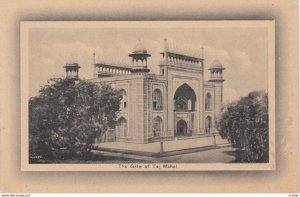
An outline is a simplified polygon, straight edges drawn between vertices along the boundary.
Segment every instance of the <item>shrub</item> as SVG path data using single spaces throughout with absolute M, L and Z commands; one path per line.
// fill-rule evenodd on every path
M 227 138 L 234 148 L 238 148 L 239 156 L 237 157 L 237 161 L 242 162 L 269 162 L 269 147 L 268 124 L 268 97 L 267 93 L 255 91 L 248 94 L 248 96 L 242 98 L 238 101 L 230 104 L 224 108 L 224 112 L 222 114 L 218 123 L 218 129 L 222 138 Z
M 39 96 L 31 98 L 29 102 L 29 149 L 31 158 L 36 157 L 33 155 L 42 154 L 43 158 L 54 159 L 86 158 L 92 149 L 95 138 L 105 131 L 109 126 L 114 125 L 119 108 L 121 97 L 118 91 L 113 89 L 110 85 L 99 84 L 99 85 L 83 80 L 76 81 L 69 79 L 50 79 L 48 85 L 41 88 Z

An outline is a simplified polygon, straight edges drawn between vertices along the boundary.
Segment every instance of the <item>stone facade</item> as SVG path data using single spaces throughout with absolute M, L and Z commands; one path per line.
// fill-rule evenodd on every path
M 112 85 L 112 87 L 122 90 L 123 98 L 121 104 L 121 112 L 119 113 L 117 126 L 114 130 L 117 141 L 140 143 L 149 143 L 155 141 L 168 140 L 187 137 L 191 138 L 214 133 L 215 121 L 221 111 L 222 106 L 223 86 L 222 72 L 224 69 L 218 61 L 215 61 L 210 68 L 211 76 L 209 81 L 204 81 L 204 59 L 180 53 L 169 48 L 165 39 L 165 49 L 162 53 L 162 60 L 159 65 L 160 69 L 160 74 L 150 74 L 147 65 L 147 59 L 151 56 L 140 42 L 137 45 L 129 56 L 132 58 L 132 66 L 117 66 L 100 63 L 95 63 L 95 78 L 90 80 L 96 83 L 104 82 Z

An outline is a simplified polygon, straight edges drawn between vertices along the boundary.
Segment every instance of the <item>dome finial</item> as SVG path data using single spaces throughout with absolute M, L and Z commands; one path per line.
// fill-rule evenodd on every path
M 222 63 L 219 61 L 220 60 L 216 58 L 212 63 L 211 66 L 211 68 L 220 67 L 222 67 Z
M 147 53 L 147 49 L 145 47 L 142 43 L 140 38 L 139 37 L 138 42 L 133 49 L 133 52 L 131 53 Z

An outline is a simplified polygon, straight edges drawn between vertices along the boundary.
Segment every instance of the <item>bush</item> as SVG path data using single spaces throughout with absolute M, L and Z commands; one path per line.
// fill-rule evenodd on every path
M 238 162 L 269 162 L 269 147 L 268 124 L 268 97 L 267 93 L 255 91 L 248 94 L 248 96 L 241 98 L 238 102 L 229 104 L 224 110 L 222 114 L 218 123 L 218 129 L 222 138 L 227 138 L 234 148 L 238 148 L 239 155 L 237 158 Z
M 30 157 L 34 159 L 37 154 L 42 156 L 43 158 L 52 159 L 86 158 L 92 150 L 92 146 L 96 137 L 101 135 L 101 133 L 105 132 L 109 126 L 115 124 L 116 118 L 119 108 L 121 97 L 118 91 L 111 88 L 111 86 L 102 84 L 98 85 L 82 80 L 76 81 L 69 79 L 50 79 L 49 84 L 41 88 L 39 96 L 31 98 L 29 102 L 29 145 Z

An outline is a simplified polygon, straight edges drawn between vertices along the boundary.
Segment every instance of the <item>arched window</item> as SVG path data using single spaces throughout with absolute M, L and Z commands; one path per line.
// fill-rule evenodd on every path
M 127 92 L 123 89 L 122 88 L 120 92 L 122 96 L 121 105 L 121 110 L 127 110 L 128 101 L 127 100 Z
M 211 94 L 209 93 L 207 93 L 205 97 L 205 110 L 211 110 Z
M 181 96 L 179 97 L 178 97 L 175 103 L 176 104 L 175 109 L 180 111 L 183 110 L 187 110 L 188 108 L 188 101 L 185 97 Z
M 212 120 L 210 116 L 207 116 L 205 120 L 205 132 L 208 133 L 209 133 L 211 128 L 212 128 Z
M 155 89 L 153 92 L 153 110 L 162 110 L 163 108 L 163 99 L 161 91 L 159 89 Z
M 157 117 L 153 119 L 153 137 L 160 137 L 163 129 L 162 119 L 158 116 Z
M 118 129 L 118 135 L 123 137 L 127 137 L 128 134 L 127 121 L 124 117 L 121 117 L 118 121 L 117 127 Z

